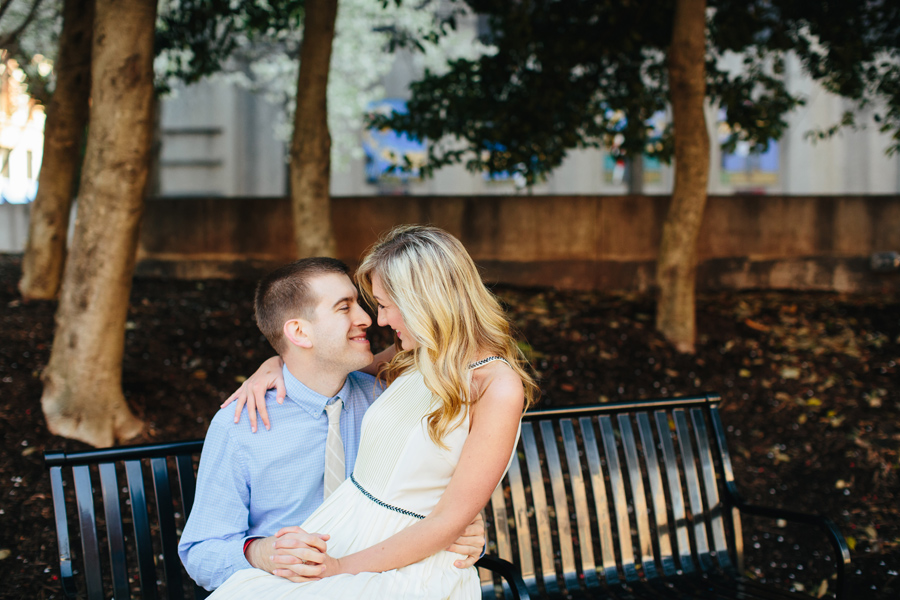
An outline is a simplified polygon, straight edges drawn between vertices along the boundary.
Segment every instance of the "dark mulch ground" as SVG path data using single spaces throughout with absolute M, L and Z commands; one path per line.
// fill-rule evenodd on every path
M 853 547 L 853 570 L 858 598 L 900 598 L 900 514 L 898 482 L 900 427 L 900 300 L 893 298 L 790 293 L 725 293 L 701 296 L 698 305 L 700 339 L 696 357 L 677 356 L 653 329 L 653 304 L 651 298 L 538 290 L 498 289 L 528 343 L 526 347 L 541 378 L 545 406 L 689 394 L 704 390 L 721 393 L 739 487 L 752 502 L 826 514 L 835 519 Z M 123 386 L 132 409 L 147 422 L 147 439 L 159 441 L 201 437 L 222 398 L 237 386 L 236 376 L 249 374 L 271 351 L 251 320 L 252 282 L 137 280 L 134 286 L 126 335 Z M 42 451 L 48 448 L 79 449 L 85 446 L 48 434 L 41 414 L 39 373 L 46 364 L 52 342 L 54 302 L 21 303 L 15 288 L 20 268 L 19 256 L 0 255 L 0 418 L 3 434 L 0 456 L 0 588 L 1 598 L 59 598 L 54 532 L 47 479 L 42 466 Z M 822 540 L 776 527 L 766 530 L 746 522 L 749 573 L 816 594 L 829 588 L 825 558 L 809 550 Z

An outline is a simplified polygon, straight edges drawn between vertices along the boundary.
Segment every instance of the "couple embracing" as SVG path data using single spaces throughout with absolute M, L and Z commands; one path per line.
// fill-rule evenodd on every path
M 434 227 L 404 226 L 393 229 L 366 254 L 355 276 L 360 292 L 377 311 L 377 322 L 396 332 L 395 346 L 373 357 L 365 333 L 371 322 L 342 263 L 331 259 L 305 259 L 276 270 L 261 281 L 255 294 L 258 325 L 277 352 L 233 397 L 247 402 L 253 428 L 226 407 L 217 414 L 209 429 L 201 458 L 196 501 L 178 548 L 189 574 L 202 586 L 216 590 L 210 598 L 480 598 L 480 585 L 473 564 L 482 552 L 484 528 L 479 515 L 508 466 L 518 440 L 520 417 L 537 393 L 498 300 L 486 289 L 470 256 L 456 238 Z M 253 433 L 257 408 L 272 427 Z M 276 387 L 256 402 L 255 388 Z

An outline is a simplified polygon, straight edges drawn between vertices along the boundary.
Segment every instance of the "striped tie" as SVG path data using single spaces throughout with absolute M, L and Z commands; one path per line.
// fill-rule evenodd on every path
M 326 440 L 324 486 L 324 497 L 327 498 L 340 484 L 345 478 L 345 455 L 340 430 L 340 414 L 344 402 L 338 398 L 331 404 L 326 405 L 325 409 L 328 417 L 328 434 Z

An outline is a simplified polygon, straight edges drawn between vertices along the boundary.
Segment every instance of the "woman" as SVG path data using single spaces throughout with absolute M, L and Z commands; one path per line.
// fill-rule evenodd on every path
M 211 598 L 277 597 L 282 598 L 480 598 L 480 587 L 475 569 L 458 569 L 452 565 L 459 555 L 444 551 L 483 508 L 508 466 L 517 441 L 521 414 L 531 404 L 537 387 L 528 374 L 499 303 L 485 287 L 471 258 L 457 239 L 438 228 L 405 225 L 394 229 L 370 250 L 355 275 L 363 294 L 378 307 L 378 324 L 394 329 L 400 350 L 381 372 L 389 387 L 367 412 L 362 427 L 359 455 L 353 473 L 301 527 L 306 531 L 327 533 L 330 537 L 320 580 L 298 584 L 256 569 L 237 571 Z M 276 562 L 296 562 L 293 556 L 276 556 Z

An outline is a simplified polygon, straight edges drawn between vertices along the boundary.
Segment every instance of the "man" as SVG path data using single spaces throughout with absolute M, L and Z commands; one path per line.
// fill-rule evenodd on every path
M 282 404 L 271 402 L 267 409 L 278 426 L 255 433 L 245 421 L 234 425 L 232 408 L 220 409 L 209 427 L 200 463 L 196 499 L 179 544 L 179 554 L 189 574 L 202 588 L 215 589 L 237 570 L 254 567 L 273 573 L 277 569 L 289 569 L 293 581 L 304 581 L 321 573 L 316 554 L 325 551 L 327 538 L 291 526 L 287 534 L 273 535 L 286 525 L 297 526 L 313 512 L 336 484 L 352 472 L 358 449 L 362 415 L 382 391 L 374 376 L 357 371 L 374 363 L 366 335 L 371 319 L 358 302 L 358 294 L 343 263 L 329 258 L 309 258 L 281 267 L 261 280 L 255 295 L 257 325 L 281 357 L 287 396 Z M 459 539 L 453 550 L 470 555 L 460 566 L 471 566 L 481 553 L 483 526 L 480 522 L 468 532 L 471 537 Z M 311 564 L 276 564 L 271 561 L 276 543 L 299 559 Z M 334 466 L 341 455 L 344 462 L 343 469 Z M 270 391 L 266 398 L 275 400 L 275 391 Z

